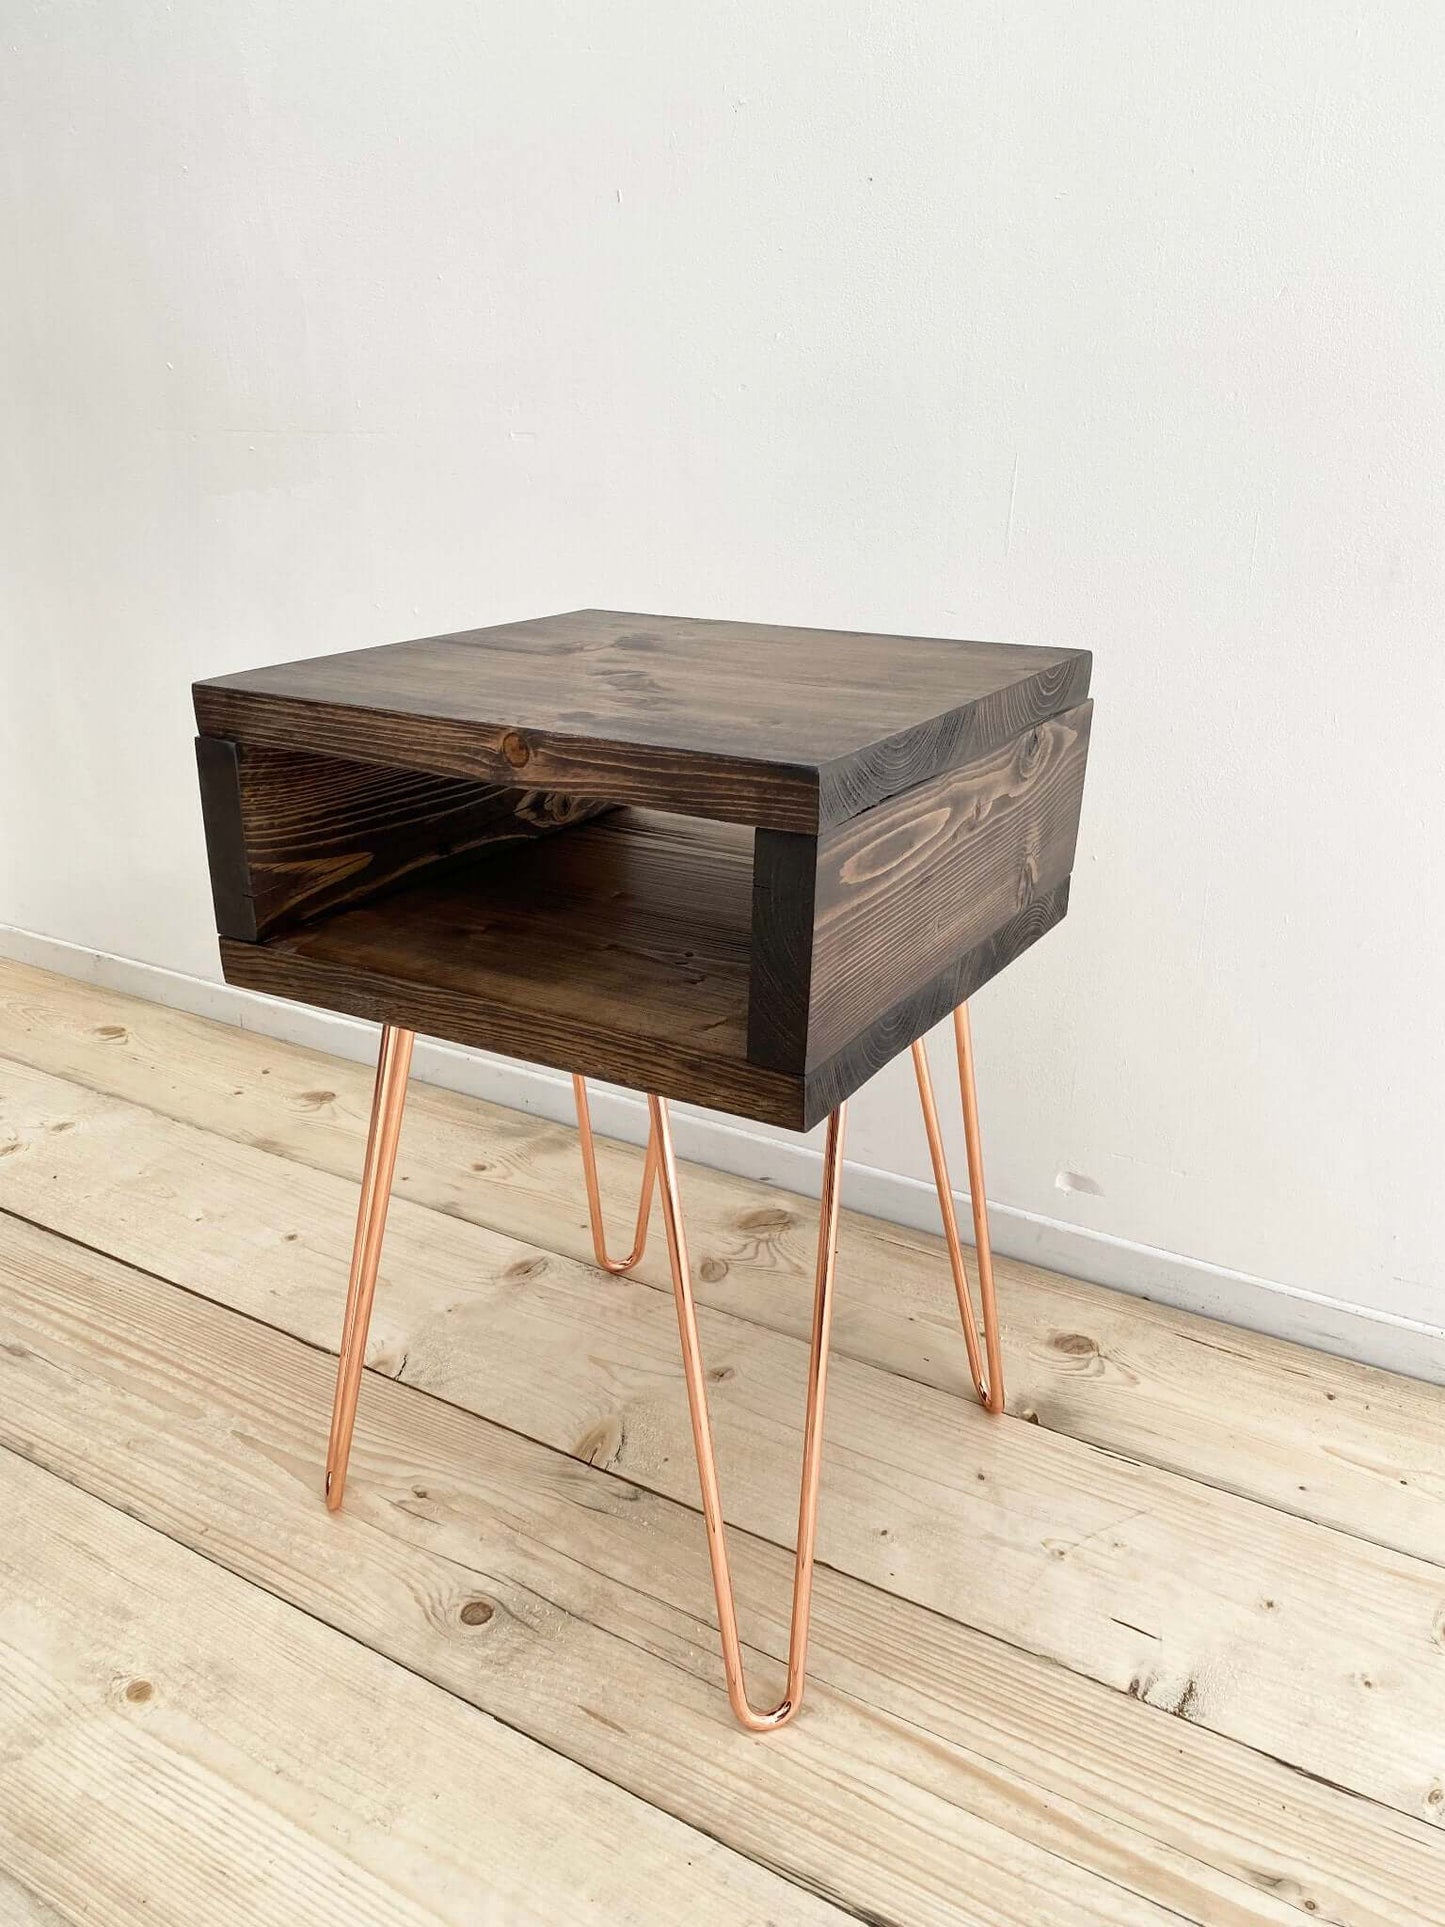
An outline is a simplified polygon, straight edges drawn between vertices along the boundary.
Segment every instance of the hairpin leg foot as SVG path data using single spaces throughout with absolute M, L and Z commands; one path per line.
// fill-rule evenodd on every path
M 641 1261 L 645 1251 L 652 1200 L 657 1176 L 657 1142 L 655 1130 L 650 1128 L 642 1181 L 641 1192 L 632 1250 L 627 1257 L 616 1261 L 607 1254 L 594 1140 L 585 1078 L 574 1074 L 573 1081 L 580 1145 L 587 1192 L 590 1225 L 596 1262 L 600 1268 L 615 1276 L 627 1274 Z
M 965 1001 L 953 1011 L 970 1194 L 974 1227 L 986 1366 L 980 1351 L 977 1323 L 970 1292 L 924 1040 L 918 1039 L 911 1048 L 945 1235 L 972 1377 L 981 1403 L 993 1414 L 1004 1410 L 1004 1384 L 982 1159 L 981 1141 L 968 1006 Z
M 796 1716 L 804 1691 L 823 1436 L 828 1349 L 836 1255 L 846 1106 L 840 1106 L 829 1119 L 822 1190 L 786 1690 L 784 1698 L 768 1712 L 754 1710 L 747 1695 L 681 1203 L 666 1101 L 650 1096 L 651 1140 L 656 1152 L 687 1389 L 729 1702 L 740 1725 L 755 1734 L 778 1729 Z
M 326 1463 L 325 1493 L 327 1506 L 335 1511 L 342 1502 L 396 1156 L 415 1033 L 386 1024 L 382 1033 L 341 1342 L 337 1381 Z

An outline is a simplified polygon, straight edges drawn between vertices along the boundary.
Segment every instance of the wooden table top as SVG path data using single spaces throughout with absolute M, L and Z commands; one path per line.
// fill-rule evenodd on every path
M 1089 737 L 1088 652 L 589 611 L 285 664 L 197 684 L 198 754 L 222 960 L 228 982 L 804 1130 L 1058 922 L 1066 910 Z
M 761 826 L 813 833 L 975 757 L 1084 700 L 1092 661 L 1085 650 L 883 635 L 589 610 L 293 662 L 202 681 L 194 691 L 202 734 L 647 804 Z

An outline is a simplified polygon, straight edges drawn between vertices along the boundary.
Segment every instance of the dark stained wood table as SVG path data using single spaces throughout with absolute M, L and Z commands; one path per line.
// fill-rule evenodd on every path
M 227 982 L 380 1022 L 382 1045 L 328 1460 L 328 1500 L 340 1503 L 413 1035 L 418 1031 L 570 1071 L 574 1078 L 598 1262 L 619 1273 L 639 1260 L 654 1191 L 661 1189 L 731 1700 L 744 1725 L 771 1729 L 796 1713 L 804 1669 L 845 1099 L 889 1059 L 912 1046 L 973 1377 L 992 1410 L 1003 1403 L 966 999 L 1065 915 L 1089 738 L 1088 652 L 582 611 L 248 671 L 197 683 L 198 758 L 214 903 Z M 801 1130 L 829 1118 L 788 1694 L 769 1714 L 746 1704 L 667 1110 L 672 1097 Z M 634 1251 L 621 1262 L 606 1255 L 584 1086 L 594 1075 L 647 1092 L 652 1126 Z M 955 1014 L 988 1367 L 983 1368 L 922 1038 L 950 1010 Z

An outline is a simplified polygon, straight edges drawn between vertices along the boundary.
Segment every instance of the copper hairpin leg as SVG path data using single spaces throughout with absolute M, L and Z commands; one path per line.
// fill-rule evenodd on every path
M 840 1105 L 828 1121 L 820 1214 L 793 1595 L 785 1697 L 768 1712 L 757 1712 L 748 1701 L 726 1543 L 725 1530 L 675 1161 L 665 1100 L 652 1096 L 649 1100 L 652 1135 L 659 1151 L 663 1208 L 686 1381 L 729 1702 L 739 1723 L 750 1732 L 774 1731 L 792 1719 L 800 1707 L 805 1679 L 821 1462 L 828 1353 L 836 1253 L 846 1106 Z
M 595 1259 L 600 1268 L 615 1276 L 627 1274 L 639 1263 L 645 1251 L 650 1213 L 657 1172 L 657 1140 L 655 1132 L 650 1129 L 642 1179 L 640 1199 L 632 1250 L 626 1258 L 616 1261 L 607 1255 L 594 1141 L 585 1078 L 575 1074 L 572 1079 Z
M 608 1257 L 585 1080 L 573 1077 L 594 1250 L 598 1264 L 615 1276 L 632 1270 L 644 1253 L 653 1194 L 660 1187 L 729 1702 L 740 1725 L 754 1733 L 776 1730 L 796 1716 L 804 1690 L 820 1480 L 829 1338 L 836 1262 L 846 1105 L 840 1105 L 828 1121 L 821 1199 L 786 1691 L 781 1701 L 766 1713 L 753 1709 L 747 1694 L 675 1156 L 666 1100 L 649 1096 L 650 1129 L 632 1251 L 622 1260 Z M 345 1315 L 326 1471 L 326 1502 L 334 1510 L 342 1500 L 414 1037 L 409 1031 L 386 1025 L 382 1036 Z M 1003 1384 L 967 1006 L 959 1005 L 954 1016 L 984 1328 L 985 1374 L 954 1210 L 928 1062 L 922 1039 L 913 1045 L 914 1063 L 971 1370 L 981 1401 L 992 1412 L 1003 1408 Z
M 595 1154 L 584 1079 L 573 1078 L 594 1248 L 600 1265 L 615 1275 L 630 1270 L 642 1257 L 654 1184 L 660 1170 L 664 1215 L 729 1701 L 739 1723 L 750 1732 L 775 1731 L 793 1718 L 801 1702 L 805 1677 L 841 1182 L 845 1105 L 829 1119 L 824 1165 L 786 1694 L 770 1712 L 758 1713 L 747 1696 L 676 1167 L 666 1102 L 649 1096 L 650 1131 L 634 1245 L 628 1258 L 619 1262 L 606 1256 Z M 971 1375 L 981 1402 L 990 1413 L 1003 1411 L 1004 1389 L 969 1015 L 965 1002 L 953 1014 L 977 1257 L 984 1342 L 980 1346 L 925 1045 L 921 1038 L 911 1048 Z
M 354 1427 L 371 1310 L 374 1297 L 415 1033 L 386 1024 L 382 1032 L 344 1320 L 337 1379 L 326 1464 L 325 1496 L 329 1509 L 336 1510 L 342 1501 Z
M 643 1254 L 654 1183 L 660 1174 L 665 1227 L 729 1702 L 743 1728 L 755 1734 L 774 1730 L 792 1720 L 801 1703 L 805 1679 L 822 1450 L 829 1335 L 835 1270 L 846 1106 L 840 1106 L 828 1121 L 818 1242 L 791 1623 L 785 1697 L 769 1711 L 757 1712 L 748 1699 L 692 1283 L 676 1162 L 666 1100 L 649 1096 L 650 1129 L 633 1250 L 625 1261 L 607 1258 L 594 1146 L 584 1079 L 574 1076 L 580 1139 L 594 1246 L 599 1264 L 616 1276 L 633 1268 Z
M 962 1003 L 953 1011 L 970 1193 L 979 1277 L 979 1291 L 987 1364 L 985 1372 L 957 1222 L 924 1039 L 914 1042 L 912 1053 L 947 1246 L 972 1377 L 981 1403 L 992 1413 L 1003 1412 L 1005 1395 L 986 1198 L 968 1004 Z

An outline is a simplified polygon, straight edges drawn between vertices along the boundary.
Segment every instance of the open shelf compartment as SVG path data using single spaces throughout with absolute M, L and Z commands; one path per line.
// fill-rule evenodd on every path
M 749 1061 L 748 1038 L 754 955 L 754 832 L 751 827 L 480 784 L 429 773 L 203 738 L 198 749 L 223 969 L 233 984 L 794 1127 L 804 1122 L 801 1073 Z
M 201 736 L 197 751 L 224 975 L 240 986 L 794 1129 L 807 1129 L 1061 918 L 1066 908 L 1088 734 L 1088 704 L 1039 724 L 971 761 L 812 834 L 623 805 L 608 798 L 514 787 L 415 766 L 343 759 L 300 746 Z

